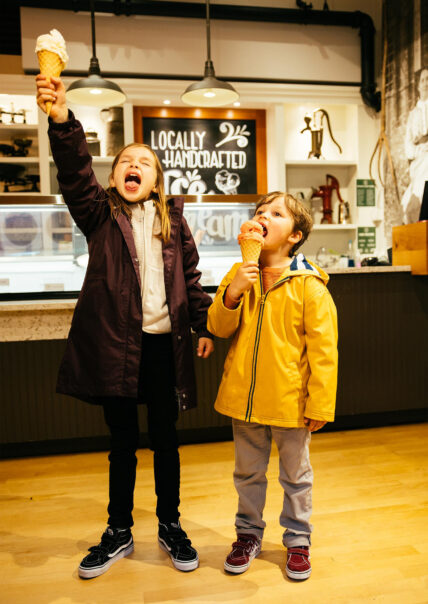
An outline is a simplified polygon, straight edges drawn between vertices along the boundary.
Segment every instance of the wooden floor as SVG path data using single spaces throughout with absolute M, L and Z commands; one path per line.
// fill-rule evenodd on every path
M 312 556 L 313 572 L 309 581 L 299 583 L 288 580 L 284 573 L 285 551 L 281 543 L 282 531 L 278 522 L 282 496 L 277 478 L 278 462 L 276 449 L 272 452 L 265 517 L 267 524 L 262 554 L 252 564 L 248 572 L 240 576 L 225 575 L 222 564 L 234 537 L 233 525 L 236 497 L 232 481 L 233 461 L 233 443 L 182 446 L 182 523 L 199 551 L 201 567 L 188 575 L 175 570 L 166 554 L 157 547 L 151 452 L 140 451 L 135 503 L 134 554 L 118 562 L 103 576 L 85 582 L 77 577 L 76 567 L 89 546 L 97 543 L 105 526 L 107 489 L 107 462 L 105 453 L 0 461 L 0 604 L 53 604 L 222 603 L 287 603 L 348 604 L 358 602 L 412 604 L 428 602 L 427 425 L 415 425 L 330 433 L 315 433 L 312 442 L 312 464 L 315 471 Z

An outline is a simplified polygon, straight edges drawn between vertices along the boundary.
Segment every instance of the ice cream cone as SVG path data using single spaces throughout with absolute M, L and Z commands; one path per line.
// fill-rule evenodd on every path
M 261 251 L 264 243 L 251 238 L 247 238 L 240 241 L 241 252 L 242 254 L 243 262 L 253 261 L 258 262 Z
M 49 81 L 51 76 L 59 77 L 65 65 L 58 54 L 54 52 L 46 50 L 42 50 L 37 53 L 38 57 L 39 65 L 40 69 L 40 73 L 46 76 Z M 46 112 L 49 117 L 52 105 L 52 101 L 46 101 Z

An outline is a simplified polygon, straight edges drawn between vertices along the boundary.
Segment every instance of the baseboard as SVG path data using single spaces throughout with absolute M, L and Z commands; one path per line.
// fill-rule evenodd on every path
M 97 437 L 11 443 L 0 443 L 0 459 L 68 454 L 102 451 L 109 451 L 110 436 L 95 436 Z M 328 423 L 322 432 L 369 428 L 426 422 L 428 418 L 427 409 L 412 409 L 406 410 L 338 417 L 334 423 Z M 225 426 L 180 430 L 179 435 L 180 444 L 193 444 L 233 440 L 231 424 Z M 144 433 L 140 435 L 140 448 L 149 448 L 148 435 Z

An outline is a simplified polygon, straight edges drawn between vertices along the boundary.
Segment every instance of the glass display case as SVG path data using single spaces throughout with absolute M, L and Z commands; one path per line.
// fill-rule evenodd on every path
M 25 298 L 74 297 L 80 290 L 85 275 L 88 258 L 86 240 L 75 224 L 60 195 L 40 196 L 27 196 L 0 196 L 0 300 Z M 202 273 L 201 283 L 209 291 L 215 291 L 224 275 L 234 263 L 240 261 L 241 257 L 237 239 L 241 223 L 252 217 L 257 196 L 213 196 L 187 196 L 184 213 L 196 242 L 200 258 L 199 268 Z

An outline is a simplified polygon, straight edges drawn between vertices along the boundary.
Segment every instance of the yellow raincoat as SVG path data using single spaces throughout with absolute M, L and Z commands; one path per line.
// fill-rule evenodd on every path
M 208 330 L 220 338 L 234 337 L 225 362 L 223 376 L 215 403 L 215 409 L 222 414 L 242 420 L 283 427 L 304 427 L 304 416 L 318 420 L 330 422 L 334 420 L 337 379 L 337 317 L 335 305 L 326 287 L 329 278 L 326 273 L 306 260 L 300 253 L 272 287 L 263 293 L 261 277 L 243 297 L 239 306 L 233 310 L 227 309 L 223 302 L 224 293 L 241 264 L 236 263 L 222 281 L 215 298 L 208 312 Z

